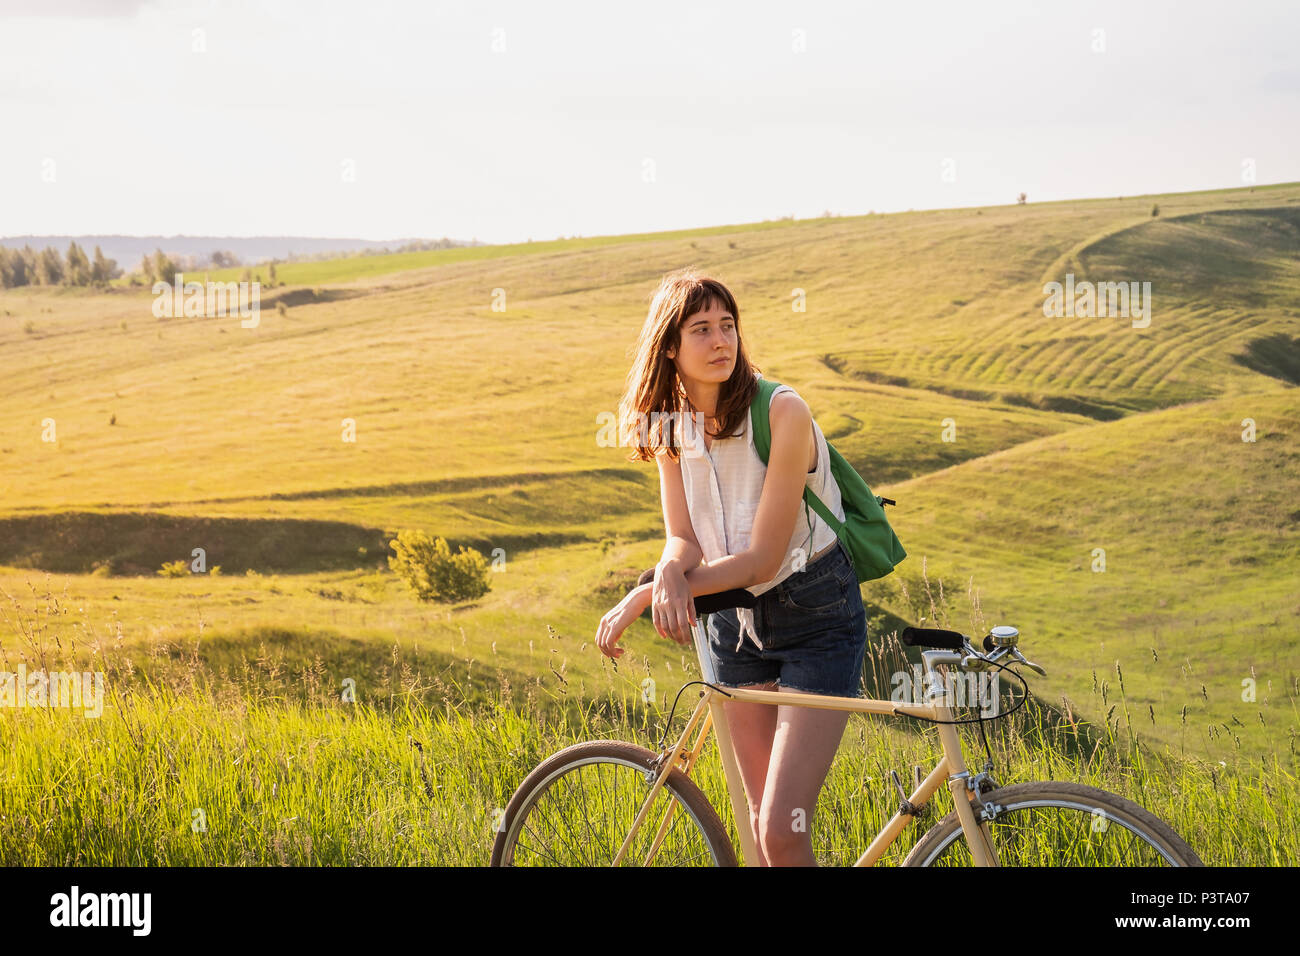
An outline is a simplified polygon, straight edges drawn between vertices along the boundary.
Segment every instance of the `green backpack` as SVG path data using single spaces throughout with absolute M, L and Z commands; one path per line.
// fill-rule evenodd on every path
M 885 516 L 883 503 L 895 504 L 894 500 L 874 495 L 863 479 L 827 440 L 831 471 L 840 491 L 846 520 L 842 523 L 809 488 L 805 488 L 804 501 L 828 523 L 850 556 L 858 581 L 863 582 L 888 575 L 907 555 Z M 760 378 L 758 391 L 750 407 L 754 444 L 762 463 L 767 464 L 771 441 L 769 411 L 772 394 L 781 383 Z

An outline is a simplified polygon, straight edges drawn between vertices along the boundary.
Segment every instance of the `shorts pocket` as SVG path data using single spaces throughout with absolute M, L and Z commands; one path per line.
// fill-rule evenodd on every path
M 818 614 L 834 612 L 842 609 L 847 602 L 845 589 L 837 573 L 819 572 L 809 576 L 807 572 L 797 572 L 781 583 L 780 599 L 783 604 L 800 611 Z
M 707 640 L 710 645 L 725 644 L 730 638 L 731 646 L 734 646 L 738 630 L 738 622 L 735 617 L 735 613 L 733 609 L 728 617 L 726 611 L 716 611 L 708 614 L 705 631 Z
M 846 588 L 856 588 L 859 583 L 854 565 L 842 542 L 837 549 L 837 574 Z

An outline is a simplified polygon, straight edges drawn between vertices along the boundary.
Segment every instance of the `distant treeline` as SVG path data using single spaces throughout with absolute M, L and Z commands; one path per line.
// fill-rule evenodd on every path
M 64 256 L 56 247 L 48 246 L 38 252 L 27 245 L 20 249 L 0 248 L 0 288 L 11 288 L 25 286 L 73 286 L 84 287 L 107 286 L 109 281 L 123 275 L 115 260 L 105 257 L 100 247 L 95 247 L 93 257 L 89 257 L 74 240 Z M 172 283 L 177 272 L 198 267 L 194 256 L 186 256 L 173 260 L 159 249 L 152 255 L 145 255 L 136 271 L 129 276 L 133 285 L 161 280 Z M 219 267 L 236 266 L 240 261 L 233 253 L 218 251 L 211 255 L 212 264 Z
M 105 286 L 113 279 L 123 275 L 115 260 L 106 258 L 97 244 L 91 257 L 73 240 L 65 255 L 51 245 L 37 252 L 28 245 L 19 250 L 0 246 L 0 289 L 31 285 L 52 286 Z M 151 284 L 157 281 L 172 283 L 177 273 L 193 272 L 206 268 L 228 268 L 242 265 L 240 257 L 234 251 L 216 250 L 207 256 L 179 255 L 169 256 L 158 248 L 152 255 L 144 254 L 138 267 L 129 276 L 132 285 Z M 394 248 L 332 251 L 288 256 L 282 259 L 272 259 L 267 263 L 272 284 L 276 282 L 275 263 L 314 261 L 435 250 L 467 245 L 445 237 L 439 240 L 414 240 Z M 245 269 L 244 277 L 249 278 L 249 270 Z
M 0 247 L 0 287 L 10 288 L 28 285 L 67 286 L 91 286 L 104 285 L 121 274 L 114 260 L 105 257 L 99 246 L 95 247 L 93 258 L 89 258 L 76 242 L 71 242 L 66 257 L 53 247 L 47 247 L 38 252 L 26 244 L 21 250 Z
M 326 251 L 308 254 L 291 254 L 284 259 L 276 261 L 287 262 L 323 261 L 329 260 L 401 253 L 428 251 L 485 244 L 476 242 L 459 242 L 445 237 L 437 240 L 414 240 L 393 248 L 388 247 L 344 250 L 340 251 Z
M 392 248 L 386 246 L 379 248 L 328 250 L 311 253 L 295 253 L 291 251 L 285 256 L 259 260 L 254 264 L 270 264 L 273 276 L 275 264 L 333 260 L 367 256 L 426 251 L 480 244 L 460 242 L 445 237 L 437 240 L 414 240 Z M 187 256 L 174 257 L 165 261 L 178 270 L 194 271 L 209 265 L 213 268 L 223 268 L 242 265 L 241 260 L 234 252 L 218 250 L 212 253 L 206 262 L 201 257 Z M 158 276 L 167 274 L 158 270 L 157 263 L 160 252 L 155 252 L 153 258 L 145 256 L 140 272 L 146 276 Z

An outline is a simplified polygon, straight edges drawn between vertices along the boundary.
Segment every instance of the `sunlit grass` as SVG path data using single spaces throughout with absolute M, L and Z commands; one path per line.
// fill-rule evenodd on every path
M 645 665 L 603 670 L 603 681 L 580 684 L 559 646 L 541 649 L 545 665 L 523 680 L 484 661 L 450 655 L 410 662 L 395 646 L 386 660 L 358 673 L 353 700 L 321 661 L 292 666 L 260 644 L 215 671 L 195 653 L 170 654 L 167 646 L 131 655 L 120 636 L 91 632 L 55 645 L 50 624 L 62 615 L 59 595 L 46 591 L 43 604 L 17 604 L 4 667 L 102 670 L 109 694 L 101 717 L 66 709 L 25 707 L 0 714 L 0 863 L 7 865 L 297 865 L 416 864 L 485 865 L 495 816 L 530 769 L 551 753 L 578 741 L 610 737 L 659 748 L 671 702 L 692 671 Z M 1041 779 L 1081 782 L 1127 796 L 1171 824 L 1208 864 L 1285 865 L 1300 848 L 1295 745 L 1233 768 L 1182 750 L 1144 745 L 1119 671 L 1098 686 L 1099 706 L 1112 705 L 1104 724 L 1094 725 L 1034 697 L 1008 717 L 986 725 L 999 784 Z M 914 764 L 928 771 L 941 755 L 934 726 L 854 716 L 813 817 L 814 844 L 823 865 L 854 861 L 898 807 L 890 770 L 909 782 Z M 904 649 L 892 635 L 874 643 L 863 677 L 877 695 L 908 665 Z M 692 773 L 725 821 L 732 819 L 716 750 L 711 745 Z M 960 729 L 971 769 L 983 769 L 983 747 L 972 726 Z M 922 831 L 914 826 L 891 849 L 882 862 L 897 865 Z M 684 693 L 670 730 L 678 734 L 695 695 Z M 645 675 L 657 680 L 653 704 L 641 699 Z M 470 689 L 475 671 L 488 675 L 487 694 Z M 930 806 L 946 814 L 950 799 L 942 789 Z M 590 643 L 576 654 L 599 655 Z

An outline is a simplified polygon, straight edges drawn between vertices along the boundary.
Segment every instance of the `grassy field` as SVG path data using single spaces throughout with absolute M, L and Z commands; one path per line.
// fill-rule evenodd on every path
M 283 265 L 253 330 L 233 318 L 154 318 L 147 289 L 0 291 L 0 662 L 113 660 L 117 696 L 101 720 L 30 710 L 0 714 L 4 862 L 484 862 L 484 820 L 540 757 L 584 733 L 643 741 L 694 665 L 642 620 L 624 638 L 632 652 L 616 667 L 590 644 L 600 616 L 658 555 L 662 533 L 655 469 L 597 441 L 599 414 L 614 409 L 649 296 L 662 273 L 692 261 L 724 279 L 736 294 L 752 359 L 805 396 L 826 433 L 876 490 L 899 501 L 889 517 L 910 555 L 892 576 L 864 585 L 874 648 L 920 618 L 968 630 L 1009 622 L 1048 677 L 1030 676 L 1037 715 L 1004 731 L 1002 777 L 1097 780 L 1173 821 L 1209 861 L 1269 865 L 1294 859 L 1300 644 L 1300 494 L 1300 184 L 1238 190 L 787 222 Z M 828 785 L 819 850 L 829 863 L 866 846 L 859 813 L 886 813 L 885 767 L 934 762 L 932 733 L 855 717 Z M 488 596 L 460 606 L 420 605 L 386 568 L 386 540 L 411 526 L 506 557 Z M 1074 279 L 1152 282 L 1151 325 L 1135 329 L 1128 318 L 1045 318 L 1043 285 Z M 197 547 L 223 574 L 164 580 L 153 572 Z M 626 707 L 648 674 L 662 691 L 653 708 Z M 228 827 L 196 841 L 190 808 Z M 419 754 L 444 777 L 430 794 L 418 772 Z M 337 688 L 355 679 L 358 707 L 340 707 Z M 356 421 L 356 443 L 341 440 L 343 419 Z M 284 781 L 271 797 L 252 778 Z
M 672 696 L 662 692 L 648 705 L 641 699 L 642 676 L 653 675 L 670 690 L 695 671 L 689 666 L 593 663 L 601 675 L 593 684 L 573 679 L 599 652 L 553 630 L 532 651 L 533 672 L 517 680 L 493 659 L 477 660 L 454 642 L 443 654 L 319 641 L 315 660 L 294 660 L 270 630 L 253 630 L 240 648 L 221 641 L 156 642 L 144 656 L 131 652 L 118 630 L 72 629 L 60 661 L 93 660 L 106 674 L 110 700 L 99 720 L 63 710 L 17 709 L 0 722 L 6 776 L 0 833 L 6 865 L 484 865 L 491 849 L 493 823 L 518 783 L 539 761 L 569 743 L 600 738 L 630 740 L 655 750 L 662 742 Z M 1031 697 L 989 734 L 997 781 L 1062 779 L 1094 785 L 1135 800 L 1169 822 L 1210 865 L 1288 865 L 1300 840 L 1293 755 L 1275 753 L 1247 773 L 1179 749 L 1145 747 L 1126 721 L 1096 723 Z M 940 752 L 936 731 L 877 718 L 856 718 L 850 724 L 814 817 L 814 847 L 823 866 L 853 863 L 897 808 L 889 772 L 933 765 Z M 61 616 L 66 594 L 38 591 L 9 620 L 37 636 Z M 905 649 L 890 635 L 876 643 L 868 660 L 868 683 L 887 687 L 889 674 L 905 667 Z M 731 817 L 717 751 L 709 748 L 692 774 L 729 825 Z M 1137 711 L 1120 673 L 1078 705 Z M 330 676 L 367 674 L 358 702 L 342 703 Z M 907 829 L 881 860 L 886 866 L 901 863 L 922 830 Z M 951 799 L 943 792 L 934 799 L 944 813 Z M 973 743 L 966 755 L 975 764 L 982 751 Z

